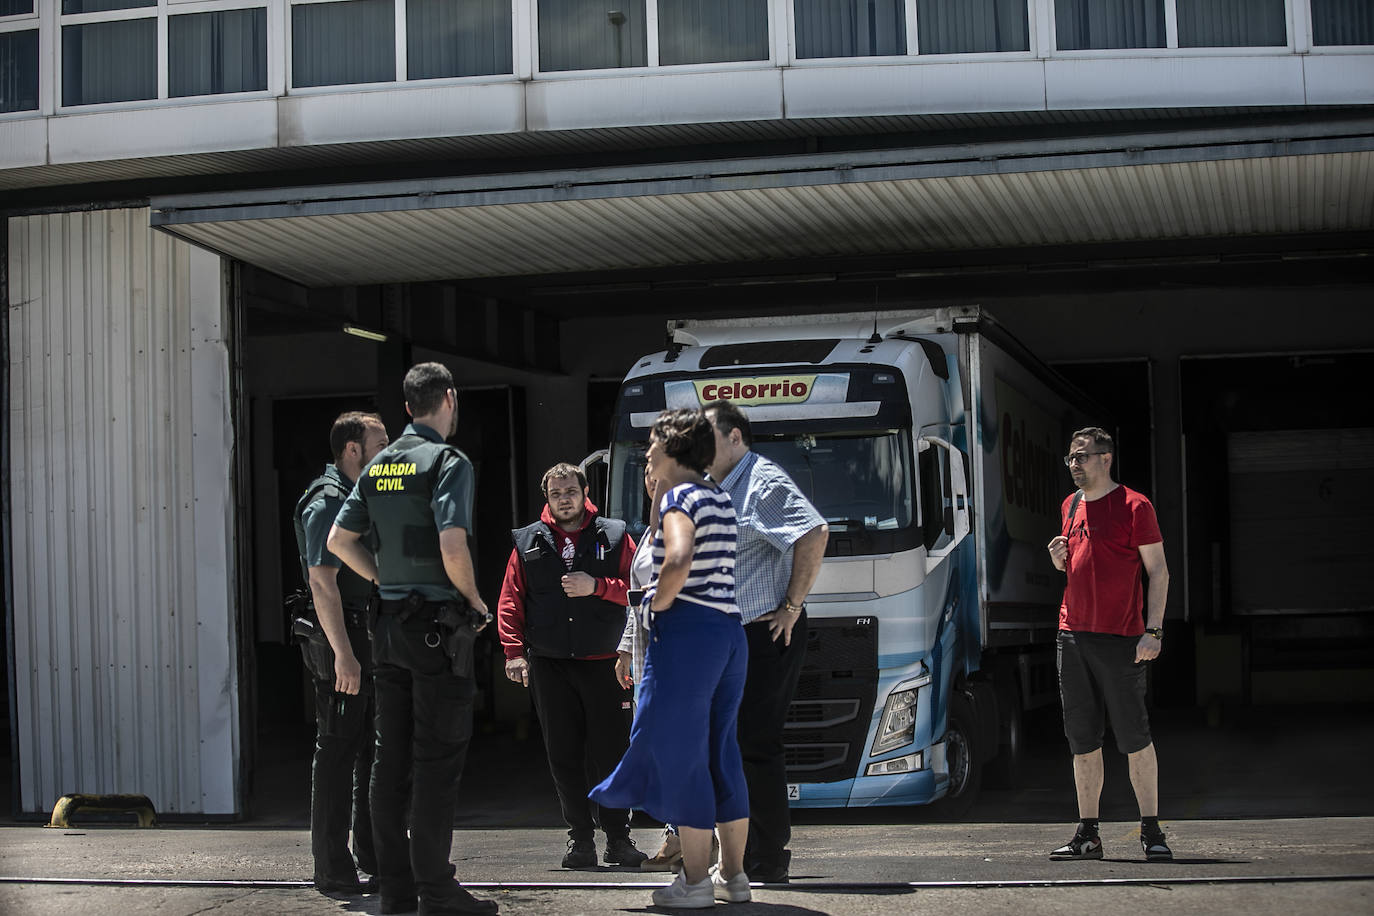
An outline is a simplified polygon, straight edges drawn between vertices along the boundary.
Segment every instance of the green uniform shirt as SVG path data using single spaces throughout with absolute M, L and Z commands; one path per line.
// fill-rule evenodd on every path
M 399 439 L 384 449 L 362 473 L 362 479 L 345 501 L 334 523 L 347 531 L 364 532 L 371 526 L 376 530 L 380 594 L 383 598 L 399 599 L 416 590 L 427 599 L 439 601 L 460 597 L 444 571 L 441 558 L 418 554 L 406 529 L 431 525 L 435 533 L 456 527 L 471 531 L 474 478 L 472 464 L 462 452 L 450 446 L 435 451 L 430 444 L 442 445 L 445 439 L 425 424 L 411 423 Z M 403 550 L 416 578 L 407 580 L 389 575 L 389 570 L 405 566 L 397 560 Z M 428 487 L 427 500 L 416 499 Z
M 327 540 L 329 531 L 354 485 L 335 465 L 329 464 L 307 491 L 316 490 L 314 498 L 299 510 L 297 538 L 306 583 L 309 587 L 309 569 L 313 567 L 326 567 L 338 569 L 337 582 L 342 605 L 347 609 L 364 610 L 371 592 L 370 583 L 342 564 L 341 560 L 327 549 Z M 328 482 L 326 487 L 315 488 L 322 481 Z M 366 537 L 365 545 L 371 547 Z

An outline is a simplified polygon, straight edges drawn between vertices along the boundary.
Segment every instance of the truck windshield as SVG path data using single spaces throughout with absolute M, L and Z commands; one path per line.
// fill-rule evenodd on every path
M 839 434 L 756 437 L 753 449 L 774 461 L 788 473 L 826 519 L 832 530 L 888 531 L 909 528 L 915 520 L 910 453 L 910 436 L 897 429 L 853 434 Z
M 863 432 L 756 436 L 753 449 L 781 466 L 815 505 L 834 531 L 884 532 L 911 529 L 915 522 L 910 432 L 894 429 Z M 627 520 L 631 534 L 638 540 L 647 526 L 648 508 L 643 486 L 645 443 L 621 440 L 612 446 L 607 514 Z

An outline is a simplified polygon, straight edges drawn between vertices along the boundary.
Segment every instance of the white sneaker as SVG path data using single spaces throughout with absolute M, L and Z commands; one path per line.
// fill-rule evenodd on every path
M 688 884 L 683 873 L 679 873 L 673 883 L 664 888 L 654 890 L 652 894 L 653 905 L 668 908 L 713 908 L 715 903 L 712 880 L 709 876 L 693 884 Z
M 712 881 L 715 899 L 725 902 L 749 902 L 751 898 L 750 882 L 747 874 L 742 871 L 727 881 L 722 876 L 719 865 L 713 865 L 710 871 L 710 876 Z

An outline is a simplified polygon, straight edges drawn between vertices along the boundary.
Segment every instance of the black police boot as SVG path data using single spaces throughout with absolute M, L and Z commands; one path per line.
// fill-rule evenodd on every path
M 313 879 L 315 887 L 319 893 L 327 895 L 356 896 L 367 892 L 355 874 L 335 877 L 323 875 L 316 875 Z
M 768 884 L 784 884 L 789 883 L 789 875 L 791 851 L 784 849 L 779 855 L 771 859 L 755 859 L 747 863 L 745 870 L 751 881 Z
M 416 912 L 418 901 L 414 887 L 410 886 L 408 890 L 401 889 L 395 892 L 383 887 L 380 894 L 380 913 L 385 914 L 400 914 Z
M 407 897 L 389 897 L 385 894 L 381 895 L 380 910 L 381 914 L 403 914 L 416 912 L 418 904 L 417 898 L 413 896 Z
M 455 881 L 439 895 L 422 897 L 419 902 L 419 916 L 493 916 L 500 911 L 497 901 L 480 899 L 475 897 Z

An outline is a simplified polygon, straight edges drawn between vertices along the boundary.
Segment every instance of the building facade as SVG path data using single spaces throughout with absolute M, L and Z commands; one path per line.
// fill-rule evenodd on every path
M 244 812 L 266 723 L 298 686 L 279 604 L 296 579 L 284 509 L 322 460 L 328 419 L 347 406 L 376 406 L 399 432 L 399 376 L 413 359 L 443 359 L 464 386 L 463 444 L 480 467 L 478 572 L 494 595 L 511 527 L 528 519 L 539 469 L 602 445 L 615 384 L 637 356 L 660 348 L 667 318 L 982 303 L 1032 348 L 1118 411 L 1124 479 L 1156 498 L 1176 584 L 1169 611 L 1173 659 L 1154 687 L 1161 703 L 1374 697 L 1361 651 L 1374 643 L 1374 557 L 1357 544 L 1374 511 L 1361 481 L 1374 461 L 1374 417 L 1357 392 L 1374 351 L 1374 6 L 1360 0 L 0 0 L 0 180 L 6 325 L 5 541 L 11 765 L 16 810 L 42 813 L 65 791 L 143 791 L 166 813 L 234 817 Z M 499 676 L 484 684 L 484 713 L 501 720 L 521 713 Z M 1273 564 L 1274 540 L 1293 545 Z

